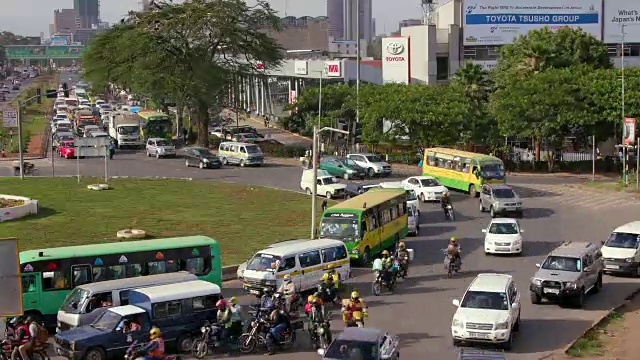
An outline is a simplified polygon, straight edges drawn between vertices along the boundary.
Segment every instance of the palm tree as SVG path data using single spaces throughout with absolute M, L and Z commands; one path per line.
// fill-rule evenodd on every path
M 459 68 L 453 76 L 452 83 L 456 83 L 464 87 L 466 96 L 471 100 L 474 106 L 478 106 L 487 101 L 492 87 L 492 83 L 488 72 L 479 65 L 471 63 L 466 63 L 463 67 Z

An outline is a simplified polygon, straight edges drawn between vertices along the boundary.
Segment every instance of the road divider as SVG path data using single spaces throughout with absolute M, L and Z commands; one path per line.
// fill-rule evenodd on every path
M 226 266 L 222 267 L 222 280 L 223 282 L 230 281 L 237 279 L 237 272 L 239 265 L 232 265 L 230 266 Z

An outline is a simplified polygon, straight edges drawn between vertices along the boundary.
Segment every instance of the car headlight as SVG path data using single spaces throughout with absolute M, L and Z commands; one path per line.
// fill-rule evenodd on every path
M 325 329 L 323 327 L 319 327 L 318 329 L 318 333 L 319 335 L 323 335 L 325 331 Z
M 574 282 L 566 282 L 564 285 L 565 288 L 568 289 L 573 289 L 577 288 L 577 284 Z
M 514 241 L 513 245 L 520 245 L 522 241 L 521 239 L 518 239 Z
M 75 346 L 75 342 L 70 342 L 69 344 L 71 352 L 72 351 L 76 351 L 75 348 L 76 348 Z
M 501 322 L 503 323 L 498 323 L 495 325 L 495 329 L 498 330 L 505 330 L 509 329 L 509 322 Z
M 347 169 L 346 173 L 347 172 L 348 174 L 352 174 L 355 172 L 351 169 Z
M 493 207 L 495 208 L 499 208 L 500 207 L 500 203 L 496 201 L 496 202 L 493 203 Z
M 201 333 L 205 333 L 206 332 L 206 328 L 205 327 L 201 327 L 200 329 Z
M 462 327 L 462 321 L 461 321 L 458 319 L 453 319 L 452 323 L 452 327 Z
M 205 159 L 207 158 L 203 159 L 204 164 L 205 163 L 208 163 L 209 161 L 209 159 Z
M 160 148 L 159 147 L 158 152 L 162 153 L 166 151 L 165 150 L 164 148 Z
M 633 257 L 625 259 L 625 262 L 630 263 L 634 261 L 634 258 Z
M 541 285 L 543 280 L 541 279 L 536 278 L 532 278 L 531 281 L 531 283 L 534 285 L 539 286 Z

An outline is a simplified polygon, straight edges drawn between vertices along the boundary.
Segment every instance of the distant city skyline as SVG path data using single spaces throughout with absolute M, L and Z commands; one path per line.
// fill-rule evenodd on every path
M 0 14 L 0 31 L 9 31 L 18 35 L 27 36 L 38 36 L 41 32 L 47 35 L 49 31 L 49 24 L 53 24 L 53 11 L 57 9 L 73 9 L 74 0 L 22 0 L 18 1 L 4 0 Z M 401 20 L 411 18 L 421 11 L 420 0 L 403 0 L 399 2 L 384 0 L 373 0 L 373 16 L 376 20 L 376 33 L 389 33 L 398 29 L 398 24 Z M 326 0 L 270 0 L 272 7 L 278 11 L 281 16 L 285 16 L 285 2 L 286 4 L 286 15 L 293 16 L 326 16 Z M 101 20 L 110 23 L 116 23 L 131 10 L 139 10 L 141 0 L 100 0 L 100 12 Z M 255 4 L 255 0 L 247 0 L 248 5 Z M 181 2 L 184 0 L 174 0 L 174 2 Z

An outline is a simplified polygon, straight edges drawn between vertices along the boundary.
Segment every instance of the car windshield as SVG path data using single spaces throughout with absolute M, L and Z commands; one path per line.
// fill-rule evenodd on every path
M 64 142 L 62 146 L 65 147 L 70 148 L 74 147 L 74 142 Z
M 482 309 L 497 310 L 508 310 L 509 308 L 508 299 L 506 293 L 502 292 L 473 291 L 468 291 L 465 295 L 460 306 L 462 308 Z
M 169 141 L 165 140 L 157 140 L 156 143 L 157 146 L 170 146 L 172 145 Z
M 103 330 L 108 332 L 113 331 L 120 322 L 122 318 L 122 316 L 112 311 L 107 310 L 92 323 L 91 326 L 97 329 Z
M 515 192 L 511 189 L 502 188 L 498 188 L 493 190 L 494 195 L 496 198 L 507 199 L 511 198 L 515 198 Z
M 61 310 L 67 312 L 67 313 L 78 314 L 83 310 L 85 304 L 89 298 L 89 292 L 86 290 L 80 288 L 76 288 L 67 295 L 62 305 L 61 306 Z
M 262 152 L 258 146 L 245 146 L 246 149 L 248 154 L 258 154 Z
M 341 162 L 345 165 L 351 167 L 356 167 L 358 166 L 353 160 L 349 159 L 342 159 Z
M 541 267 L 542 269 L 549 270 L 565 271 L 574 272 L 581 272 L 581 259 L 573 257 L 555 256 L 549 256 L 544 262 Z
M 417 196 L 414 190 L 408 190 L 407 193 L 407 201 L 413 201 L 417 200 Z
M 440 183 L 435 179 L 421 179 L 420 182 L 423 187 L 429 187 L 440 186 Z
M 123 135 L 138 135 L 139 133 L 139 127 L 137 126 L 122 126 L 118 127 L 118 134 Z
M 637 249 L 640 244 L 640 235 L 636 234 L 628 233 L 612 233 L 604 245 L 608 247 L 630 249 Z
M 383 162 L 383 160 L 377 155 L 366 155 L 365 157 L 367 158 L 369 162 Z
M 79 127 L 82 127 L 94 124 L 94 122 L 92 121 L 79 121 L 78 124 Z
M 212 155 L 208 150 L 204 149 L 193 149 L 193 152 L 197 154 L 198 155 L 206 157 L 210 157 Z
M 516 224 L 514 223 L 492 223 L 489 229 L 489 233 L 491 234 L 506 235 L 511 235 L 518 234 L 518 229 Z
M 323 219 L 320 224 L 320 237 L 325 238 L 329 238 L 341 240 L 351 241 L 359 239 L 359 227 L 357 219 L 324 218 Z
M 378 355 L 379 347 L 377 343 L 373 342 L 349 340 L 343 340 L 337 339 L 331 343 L 324 356 L 324 358 L 334 359 L 355 360 L 375 360 L 379 359 Z
M 277 256 L 262 253 L 258 253 L 251 259 L 247 265 L 246 269 L 248 270 L 261 271 L 265 271 L 274 269 L 278 268 L 276 262 L 280 262 L 281 258 Z

